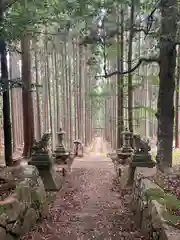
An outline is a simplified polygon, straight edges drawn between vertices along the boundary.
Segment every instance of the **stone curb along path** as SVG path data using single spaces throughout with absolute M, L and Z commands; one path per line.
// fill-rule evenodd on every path
M 7 178 L 12 181 L 16 184 L 16 188 L 12 192 L 5 200 L 0 201 L 0 240 L 14 240 L 19 239 L 20 236 L 26 233 L 31 230 L 31 229 L 43 213 L 45 208 L 47 208 L 46 202 L 47 198 L 46 199 L 46 194 L 42 180 L 39 175 L 39 173 L 35 167 L 27 165 L 23 167 L 19 166 L 15 167 L 10 167 L 6 168 L 0 172 L 0 176 Z
M 20 239 L 25 240 L 87 240 L 91 239 L 108 240 L 133 240 L 148 239 L 143 237 L 135 226 L 133 219 L 133 215 L 130 209 L 130 203 L 131 199 L 128 191 L 120 191 L 115 178 L 114 166 L 111 160 L 100 156 L 95 156 L 92 158 L 86 156 L 83 162 L 82 159 L 75 159 L 72 165 L 72 170 L 71 175 L 68 175 L 62 188 L 56 197 L 56 199 L 52 206 L 49 209 L 48 217 L 42 221 L 34 230 L 27 235 Z
M 153 176 L 156 172 L 156 168 L 152 169 L 137 167 L 135 174 L 133 190 L 133 202 L 132 206 L 137 220 L 137 224 L 141 228 L 143 233 L 150 239 L 159 240 L 180 240 L 180 230 L 165 223 L 165 220 L 163 216 L 164 206 L 159 203 L 157 199 L 152 199 L 152 197 L 146 193 L 149 191 L 156 190 L 160 191 L 164 191 L 161 188 L 148 178 Z

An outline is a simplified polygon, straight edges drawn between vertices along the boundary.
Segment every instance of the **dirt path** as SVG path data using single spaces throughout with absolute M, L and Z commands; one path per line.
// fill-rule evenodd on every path
M 122 192 L 119 189 L 115 180 L 114 168 L 111 160 L 103 157 L 94 155 L 94 157 L 87 157 L 83 160 L 79 159 L 75 160 L 72 167 L 72 172 L 70 176 L 68 176 L 66 182 L 61 190 L 57 195 L 56 200 L 51 208 L 50 208 L 48 217 L 42 222 L 34 232 L 24 238 L 26 240 L 28 239 L 39 240 L 45 239 L 50 240 L 89 240 L 93 239 L 104 240 L 131 240 L 144 239 L 135 227 L 132 218 L 132 214 L 129 208 L 129 201 L 130 199 L 128 193 Z

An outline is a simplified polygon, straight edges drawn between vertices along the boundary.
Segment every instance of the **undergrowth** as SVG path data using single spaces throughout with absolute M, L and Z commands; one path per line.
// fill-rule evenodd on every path
M 166 193 L 161 189 L 154 188 L 146 190 L 146 196 L 151 200 L 155 200 L 160 204 L 163 206 L 163 210 L 162 217 L 164 218 L 165 222 L 178 228 L 180 228 L 180 201 L 175 195 L 167 193 Z
M 177 165 L 180 164 L 180 149 L 174 149 L 173 152 L 173 165 Z M 155 162 L 156 160 L 155 159 L 156 155 L 156 151 L 151 151 L 152 158 Z

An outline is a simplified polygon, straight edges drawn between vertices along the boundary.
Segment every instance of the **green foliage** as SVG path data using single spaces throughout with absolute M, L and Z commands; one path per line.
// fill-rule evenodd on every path
M 94 16 L 96 12 L 94 8 L 89 8 L 91 2 L 88 0 L 82 2 L 82 0 L 75 1 L 55 0 L 41 0 L 43 1 L 35 0 L 20 0 L 15 2 L 12 6 L 5 14 L 4 20 L 2 24 L 3 30 L 3 36 L 5 36 L 8 41 L 19 40 L 23 34 L 31 33 L 30 34 L 38 32 L 40 28 L 42 30 L 45 26 L 48 27 L 48 26 L 52 27 L 53 24 L 57 26 L 58 30 L 57 32 L 61 33 L 74 27 L 77 28 L 79 24 L 80 24 L 86 20 L 88 16 Z M 81 28 L 84 27 L 84 23 Z
M 159 200 L 164 199 L 165 195 L 165 193 L 162 189 L 158 188 L 149 188 L 151 189 L 147 189 L 145 193 L 145 194 L 148 198 L 152 200 L 156 200 L 161 201 Z
M 92 89 L 89 95 L 91 102 L 93 108 L 96 113 L 96 109 L 98 111 L 102 108 L 104 101 L 104 99 L 102 97 L 101 92 L 99 92 L 99 90 L 97 86 L 96 87 Z
M 159 77 L 155 75 L 149 75 L 147 76 L 148 82 L 149 80 L 151 84 L 154 85 L 159 85 Z
M 116 18 L 114 14 L 117 13 L 117 6 L 119 6 L 123 3 L 125 8 L 132 3 L 128 0 L 118 0 L 114 1 L 110 0 L 104 2 L 97 0 L 45 0 L 40 1 L 38 0 L 18 0 L 5 14 L 3 25 L 3 37 L 6 37 L 6 40 L 10 42 L 21 39 L 22 36 L 28 33 L 33 34 L 46 31 L 53 32 L 59 34 L 59 39 L 63 38 L 67 35 L 72 36 L 83 36 L 97 30 L 97 22 L 100 17 L 100 13 L 103 8 L 106 12 L 105 21 L 106 30 L 110 32 L 116 28 Z M 116 94 L 116 81 L 108 83 L 100 79 L 101 83 L 100 85 L 101 91 L 99 91 L 97 86 L 92 89 L 88 97 L 91 99 L 94 111 L 98 110 L 104 106 L 104 100 L 109 97 Z M 103 58 L 103 52 L 104 50 L 101 44 L 94 43 L 91 47 L 92 56 L 95 59 L 94 64 L 90 66 L 92 72 L 101 75 L 103 74 L 103 67 L 104 63 Z M 106 49 L 108 59 L 114 59 L 117 55 L 117 44 L 116 39 L 112 38 L 107 41 L 111 44 Z M 152 3 L 148 0 L 147 0 L 141 4 L 140 14 L 146 9 L 146 11 L 152 11 Z M 136 75 L 133 75 L 133 89 L 137 88 L 143 83 L 143 79 Z M 157 76 L 151 75 L 148 77 L 152 84 L 157 85 L 159 80 Z M 138 106 L 138 108 L 144 111 L 151 112 L 153 115 L 156 111 L 152 108 L 142 106 Z M 127 75 L 123 77 L 124 83 L 123 88 L 127 91 L 128 83 Z M 128 22 L 129 15 L 125 11 L 125 22 Z M 136 7 L 140 8 L 140 1 L 136 1 Z M 126 67 L 127 63 L 125 63 Z
M 116 44 L 112 44 L 109 48 L 108 46 L 107 53 L 107 57 L 111 59 L 116 57 L 117 55 L 117 44 L 115 45 Z
M 151 114 L 154 114 L 155 116 L 156 111 L 157 110 L 150 107 L 140 106 L 138 106 L 138 108 L 144 110 L 145 113 L 145 111 Z
M 55 3 L 56 1 L 52 2 L 55 4 L 53 6 L 49 4 L 50 0 L 49 2 L 45 1 L 32 0 L 28 1 L 24 0 L 18 0 L 20 1 L 16 1 L 13 5 L 5 14 L 3 25 L 3 33 L 7 40 L 10 41 L 17 40 L 23 36 L 24 34 L 31 33 L 39 28 L 40 25 L 46 25 L 50 20 L 52 21 L 55 14 L 56 5 Z
M 153 188 L 146 190 L 146 192 L 145 193 L 148 198 L 152 200 L 155 200 L 160 203 L 163 207 L 163 216 L 165 220 L 167 223 L 176 227 L 179 224 L 180 220 L 180 216 L 175 215 L 174 212 L 179 209 L 180 209 L 180 201 L 175 195 L 166 193 L 161 189 Z

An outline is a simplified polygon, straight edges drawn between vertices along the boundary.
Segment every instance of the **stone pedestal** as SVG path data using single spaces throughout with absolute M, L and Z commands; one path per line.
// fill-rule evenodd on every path
M 151 168 L 155 166 L 155 162 L 153 161 L 150 153 L 143 152 L 145 153 L 137 152 L 139 153 L 135 153 L 132 155 L 131 162 L 131 166 L 136 167 L 147 167 Z
M 67 160 L 69 156 L 69 152 L 67 152 L 63 144 L 59 145 L 61 146 L 57 146 L 55 152 L 54 150 L 55 162 L 57 164 L 67 164 Z
M 118 162 L 121 164 L 126 164 L 127 163 L 127 159 L 131 157 L 132 153 L 132 150 L 130 149 L 127 150 L 126 148 L 125 151 L 122 147 L 121 149 L 118 149 L 117 152 L 118 158 Z
M 32 159 L 31 160 L 28 164 L 36 166 L 43 181 L 45 189 L 48 191 L 57 191 L 61 188 L 62 182 L 62 180 L 56 171 L 55 171 L 52 160 L 51 155 L 47 153 L 37 153 L 32 155 Z
M 40 152 L 32 154 L 32 157 L 30 162 L 29 163 L 29 164 L 34 165 L 39 169 L 37 170 L 46 169 L 50 169 L 52 167 L 53 163 L 51 156 L 52 155 L 47 152 Z
M 128 182 L 129 172 L 129 165 L 127 165 L 115 164 L 115 169 L 118 180 L 119 180 L 120 186 L 122 189 L 126 187 Z
M 147 152 L 138 152 L 134 153 L 131 157 L 131 159 L 129 167 L 129 176 L 128 185 L 132 185 L 134 180 L 134 174 L 137 166 L 138 167 L 142 167 L 153 168 L 155 166 L 155 162 L 152 159 L 151 155 Z
M 107 157 L 110 157 L 113 163 L 119 162 L 118 161 L 118 157 L 117 153 L 113 151 L 113 152 L 107 154 Z
M 45 190 L 50 191 L 58 191 L 62 186 L 62 177 L 60 177 L 60 176 L 55 170 L 54 165 L 50 170 L 42 169 L 39 171 L 39 173 L 42 179 L 44 184 Z

